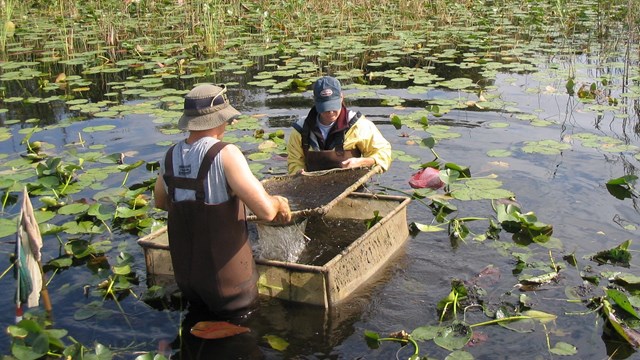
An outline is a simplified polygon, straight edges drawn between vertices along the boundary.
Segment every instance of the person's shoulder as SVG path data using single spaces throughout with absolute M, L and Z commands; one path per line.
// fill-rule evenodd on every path
M 298 121 L 293 122 L 291 126 L 296 130 L 299 132 L 302 132 L 305 122 L 307 118 L 306 117 L 302 117 L 297 120 Z
M 221 152 L 234 154 L 238 153 L 242 154 L 241 151 L 238 146 L 232 143 L 229 143 L 225 142 L 225 144 L 223 148 L 222 147 Z
M 370 126 L 375 126 L 375 124 L 364 115 L 360 112 L 350 111 L 349 115 L 350 115 L 349 119 L 352 126 L 357 126 L 361 127 Z
M 238 146 L 234 144 L 228 143 L 221 149 L 220 154 L 225 168 L 231 167 L 232 168 L 236 168 L 237 166 L 247 162 L 246 158 Z

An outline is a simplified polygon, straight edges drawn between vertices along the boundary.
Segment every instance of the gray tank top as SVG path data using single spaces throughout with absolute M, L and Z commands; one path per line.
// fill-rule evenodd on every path
M 173 156 L 174 176 L 190 178 L 196 178 L 203 158 L 211 146 L 212 146 L 221 140 L 210 137 L 204 137 L 191 144 L 187 144 L 184 140 L 177 143 L 173 151 L 172 158 Z M 226 177 L 224 172 L 222 156 L 219 153 L 212 162 L 205 184 L 205 202 L 209 204 L 217 204 L 225 202 L 229 199 Z M 175 201 L 195 200 L 195 190 L 175 189 Z M 164 161 L 161 161 L 160 176 L 164 175 L 165 171 L 165 166 Z M 168 193 L 168 189 L 165 183 L 165 189 Z

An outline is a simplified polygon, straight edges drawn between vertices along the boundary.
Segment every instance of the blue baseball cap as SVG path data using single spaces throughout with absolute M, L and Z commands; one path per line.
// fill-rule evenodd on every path
M 318 113 L 329 111 L 337 111 L 341 109 L 342 105 L 341 84 L 335 77 L 326 76 L 318 79 L 314 84 L 314 100 L 316 109 Z

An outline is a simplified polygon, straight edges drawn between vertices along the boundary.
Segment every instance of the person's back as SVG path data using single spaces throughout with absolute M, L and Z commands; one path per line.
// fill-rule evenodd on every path
M 186 95 L 184 113 L 179 122 L 179 128 L 189 131 L 189 137 L 169 149 L 161 166 L 161 174 L 155 183 L 156 207 L 168 210 L 168 225 L 169 245 L 176 281 L 184 297 L 192 304 L 205 306 L 211 312 L 224 317 L 249 307 L 257 296 L 257 275 L 247 232 L 245 204 L 262 220 L 285 222 L 290 221 L 291 215 L 287 200 L 281 197 L 269 196 L 249 168 L 245 158 L 236 146 L 221 141 L 227 124 L 240 114 L 228 104 L 224 88 L 211 85 L 200 85 Z
M 209 201 L 222 191 L 226 192 L 226 180 L 221 166 L 211 165 L 211 163 L 221 163 L 219 152 L 226 144 L 216 140 L 202 159 L 195 179 L 187 176 L 175 176 L 176 168 L 184 170 L 184 165 L 176 166 L 172 161 L 177 149 L 167 152 L 164 177 L 170 199 L 168 223 L 169 244 L 172 256 L 176 281 L 184 297 L 194 304 L 206 306 L 212 313 L 230 313 L 250 306 L 257 296 L 257 274 L 248 238 L 245 209 L 237 196 L 228 196 L 226 201 L 214 203 Z M 193 198 L 185 198 L 176 202 L 176 193 L 179 189 L 193 193 Z M 179 153 L 178 157 L 184 159 L 189 153 Z M 206 142 L 213 138 L 204 138 L 195 143 Z M 205 184 L 212 184 L 207 190 Z M 212 168 L 216 172 L 211 176 Z M 184 181 L 191 178 L 196 181 Z

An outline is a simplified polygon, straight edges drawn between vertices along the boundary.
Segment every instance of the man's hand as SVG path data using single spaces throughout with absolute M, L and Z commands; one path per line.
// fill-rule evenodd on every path
M 283 224 L 289 223 L 292 217 L 290 208 L 288 203 L 288 199 L 284 197 L 280 196 L 274 196 L 278 203 L 278 210 L 276 215 L 272 221 L 277 222 Z

